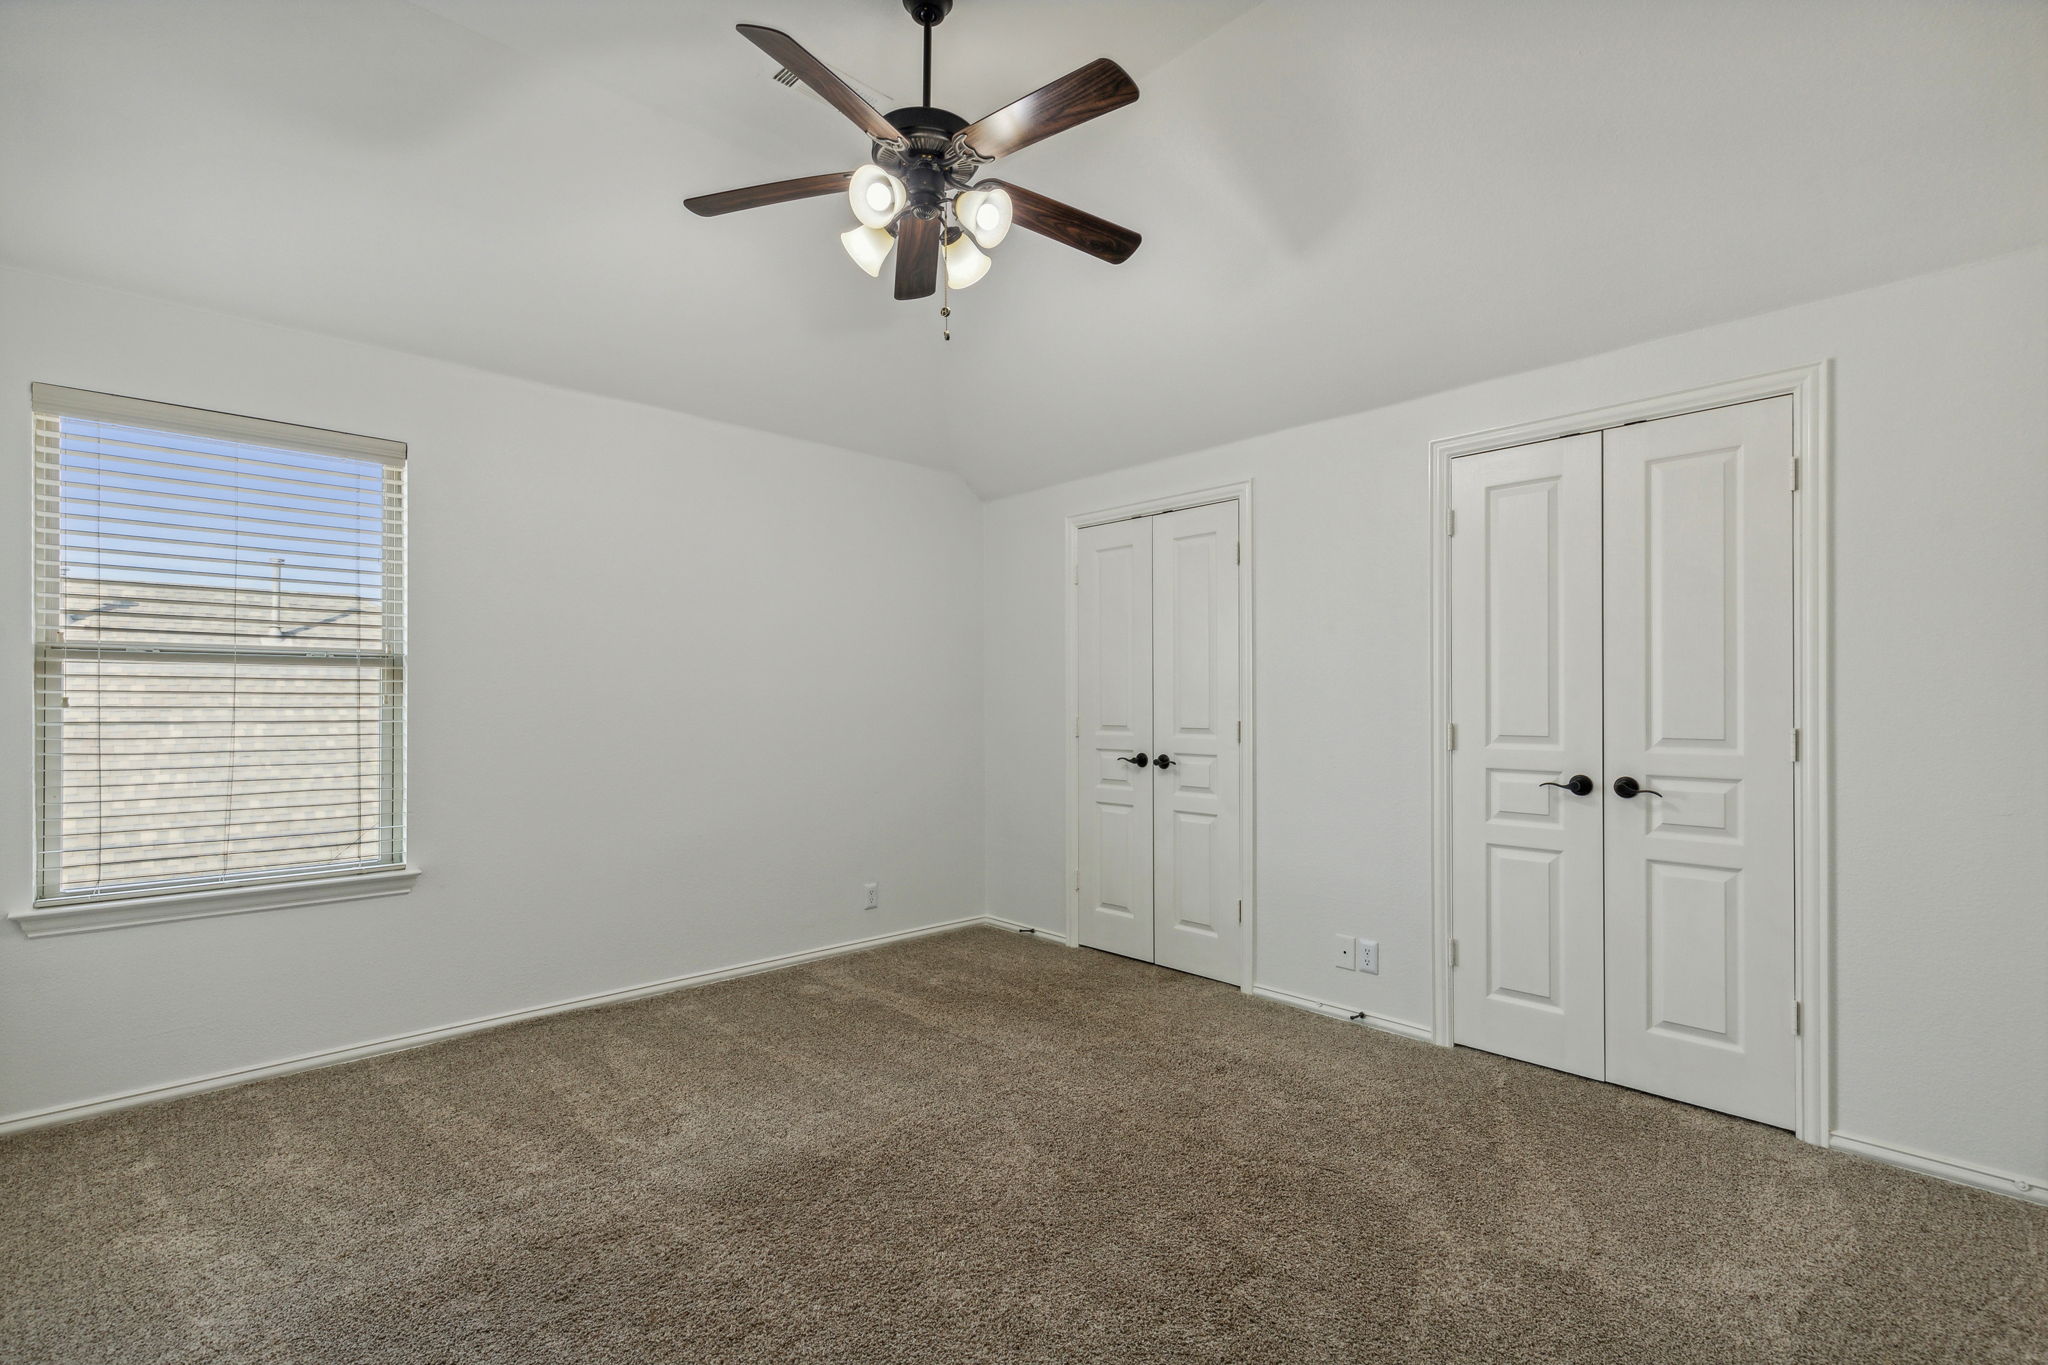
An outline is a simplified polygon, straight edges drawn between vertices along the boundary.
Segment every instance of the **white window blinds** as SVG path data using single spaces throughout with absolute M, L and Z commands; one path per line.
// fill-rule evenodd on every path
M 402 444 L 45 385 L 34 386 L 39 906 L 364 872 L 403 864 L 404 465 Z

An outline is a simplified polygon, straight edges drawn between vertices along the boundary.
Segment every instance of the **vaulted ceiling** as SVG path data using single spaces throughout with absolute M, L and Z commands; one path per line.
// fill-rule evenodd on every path
M 895 0 L 0 0 L 0 261 L 958 471 L 993 495 L 1301 423 L 2015 249 L 2048 239 L 2048 5 L 2032 0 L 961 0 L 936 37 L 935 101 L 972 118 L 1101 54 L 1138 78 L 1139 104 L 1018 154 L 1001 174 L 1144 232 L 1139 254 L 1115 268 L 1020 232 L 1002 245 L 988 280 L 955 298 L 955 341 L 941 341 L 936 300 L 902 305 L 848 262 L 833 239 L 851 220 L 836 198 L 700 221 L 680 208 L 691 193 L 852 167 L 866 158 L 861 136 L 731 31 L 738 21 L 783 27 L 886 107 L 917 101 L 918 33 Z

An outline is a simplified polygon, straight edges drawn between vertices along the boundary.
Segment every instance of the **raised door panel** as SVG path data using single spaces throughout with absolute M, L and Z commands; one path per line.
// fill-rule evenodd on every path
M 1150 757 L 1153 725 L 1153 564 L 1150 522 L 1128 521 L 1082 529 L 1078 534 L 1077 634 L 1078 924 L 1080 944 L 1151 961 L 1153 954 L 1154 858 L 1152 768 L 1132 762 L 1140 753 Z
M 1601 773 L 1600 437 L 1592 433 L 1457 459 L 1452 467 L 1451 634 L 1452 714 L 1459 738 L 1451 760 L 1452 917 L 1459 958 L 1454 973 L 1454 1036 L 1458 1043 L 1597 1078 L 1603 1067 L 1600 793 L 1582 797 L 1543 783 Z
M 1607 432 L 1605 466 L 1608 778 L 1632 777 L 1646 790 L 1635 798 L 1606 797 L 1608 1080 L 1787 1128 L 1795 1120 L 1793 648 L 1792 400 L 1779 398 L 1643 423 Z
M 1238 504 L 1226 502 L 1151 517 L 1154 552 L 1153 595 L 1154 721 L 1157 749 L 1173 758 L 1174 766 L 1155 773 L 1155 960 L 1165 966 L 1234 983 L 1241 981 L 1241 865 L 1240 630 L 1238 560 Z

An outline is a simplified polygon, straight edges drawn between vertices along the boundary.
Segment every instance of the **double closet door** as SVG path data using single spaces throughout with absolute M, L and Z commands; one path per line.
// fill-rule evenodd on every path
M 1775 398 L 1459 458 L 1452 465 L 1450 826 L 1454 1036 L 1458 1043 L 1791 1128 L 1796 1082 L 1794 915 L 1795 726 L 1792 399 Z
M 1077 535 L 1077 857 L 1078 941 L 1086 946 L 1237 984 L 1241 979 L 1242 904 L 1239 506 L 1229 501 L 1086 527 Z

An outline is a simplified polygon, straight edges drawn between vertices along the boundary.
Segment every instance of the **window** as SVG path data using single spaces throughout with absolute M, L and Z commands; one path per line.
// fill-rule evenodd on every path
M 44 910 L 201 891 L 265 887 L 383 872 L 403 867 L 404 572 L 403 444 L 87 392 L 34 385 L 38 822 L 36 916 Z

